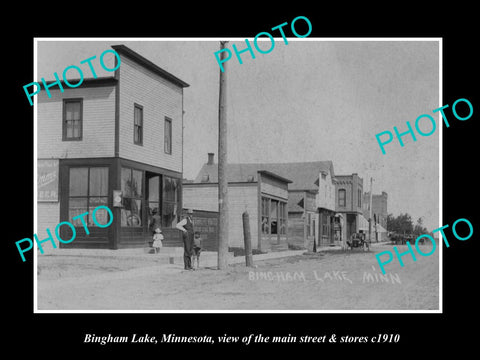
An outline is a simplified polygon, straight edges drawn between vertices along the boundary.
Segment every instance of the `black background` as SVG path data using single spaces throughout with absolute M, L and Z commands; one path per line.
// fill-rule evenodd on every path
M 175 357 L 211 355 L 217 353 L 231 357 L 238 348 L 251 356 L 261 350 L 284 353 L 287 348 L 300 356 L 321 356 L 349 351 L 377 356 L 433 354 L 438 349 L 462 349 L 462 353 L 474 345 L 476 330 L 474 320 L 476 300 L 478 241 L 480 231 L 477 214 L 473 210 L 478 201 L 476 127 L 480 111 L 477 83 L 479 79 L 477 47 L 475 9 L 469 5 L 456 2 L 423 9 L 404 3 L 379 7 L 357 3 L 354 7 L 344 2 L 336 8 L 307 4 L 294 9 L 287 3 L 264 10 L 244 3 L 228 3 L 216 6 L 203 4 L 198 10 L 185 3 L 181 9 L 167 8 L 162 3 L 150 4 L 132 3 L 101 8 L 97 4 L 73 3 L 71 9 L 35 5 L 12 14 L 17 20 L 4 25 L 3 73 L 8 79 L 3 91 L 5 114 L 2 146 L 4 163 L 2 201 L 3 228 L 2 269 L 8 285 L 3 293 L 5 314 L 3 343 L 20 354 L 33 349 L 33 356 L 47 355 L 53 358 L 84 354 L 122 354 L 127 350 L 134 350 L 139 355 L 171 353 Z M 458 98 L 467 98 L 473 104 L 474 114 L 468 121 L 457 121 L 447 108 L 451 127 L 443 129 L 443 224 L 451 224 L 459 218 L 468 218 L 474 226 L 474 236 L 463 242 L 454 239 L 450 229 L 445 230 L 451 246 L 443 249 L 443 314 L 137 314 L 33 314 L 33 259 L 31 251 L 23 264 L 18 254 L 14 241 L 33 236 L 33 110 L 26 99 L 22 86 L 33 81 L 33 37 L 234 37 L 247 38 L 285 22 L 290 22 L 299 15 L 308 17 L 314 27 L 310 37 L 443 37 L 443 104 L 452 105 Z M 174 333 L 179 336 L 198 335 L 216 335 L 244 336 L 253 333 L 269 336 L 337 334 L 337 338 L 342 335 L 371 336 L 384 333 L 401 334 L 399 344 L 253 344 L 246 346 L 240 344 L 217 345 L 173 344 L 142 345 L 132 344 L 82 344 L 85 333 L 121 335 Z

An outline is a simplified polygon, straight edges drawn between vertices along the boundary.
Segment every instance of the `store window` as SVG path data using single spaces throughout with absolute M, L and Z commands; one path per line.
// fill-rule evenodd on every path
M 82 134 L 83 112 L 83 103 L 82 99 L 64 99 L 63 104 L 63 129 L 62 129 L 64 141 L 77 140 L 82 140 Z
M 278 232 L 278 201 L 272 200 L 271 199 L 270 206 L 270 226 L 271 234 L 277 234 Z
M 163 200 L 162 222 L 162 226 L 168 228 L 175 228 L 178 218 L 179 214 L 180 202 L 180 194 L 181 188 L 179 179 L 173 178 L 167 176 L 163 176 L 162 196 Z
M 270 233 L 269 228 L 269 199 L 264 197 L 263 196 L 261 200 L 262 206 L 262 221 L 261 229 L 263 235 L 266 235 Z
M 71 167 L 69 171 L 69 212 L 68 216 L 72 224 L 77 227 L 83 227 L 82 218 L 90 226 L 97 226 L 93 220 L 92 211 L 100 205 L 107 206 L 108 198 L 108 167 Z M 108 223 L 110 219 L 106 209 L 99 209 L 95 214 L 95 218 L 99 224 L 103 225 Z M 75 217 L 88 211 L 88 216 L 72 220 Z
M 121 226 L 126 227 L 142 227 L 143 193 L 143 172 L 141 171 L 129 168 L 122 168 L 121 173 L 121 188 L 123 195 L 123 207 L 121 210 Z
M 286 203 L 282 202 L 279 202 L 279 234 L 284 235 L 286 234 L 287 218 L 286 207 Z

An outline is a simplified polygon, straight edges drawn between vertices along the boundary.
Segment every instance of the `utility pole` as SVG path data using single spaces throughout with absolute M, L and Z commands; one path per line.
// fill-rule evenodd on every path
M 226 176 L 227 150 L 227 134 L 226 101 L 226 63 L 223 63 L 224 72 L 220 68 L 219 99 L 219 120 L 218 155 L 218 203 L 219 207 L 218 250 L 218 270 L 226 269 L 228 265 L 228 184 Z M 227 41 L 220 41 L 220 50 L 223 50 Z M 221 60 L 223 60 L 225 56 L 225 51 L 221 51 Z
M 372 226 L 372 189 L 372 184 L 373 180 L 371 176 L 370 181 L 370 191 L 369 208 L 369 243 L 371 243 L 372 238 L 371 234 Z

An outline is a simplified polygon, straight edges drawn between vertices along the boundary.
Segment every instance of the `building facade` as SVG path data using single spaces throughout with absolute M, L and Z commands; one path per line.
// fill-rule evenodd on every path
M 81 85 L 75 88 L 64 87 L 64 92 L 54 86 L 50 87 L 51 99 L 43 91 L 38 94 L 37 109 L 38 229 L 53 228 L 60 222 L 69 221 L 75 226 L 76 240 L 60 246 L 115 249 L 127 247 L 142 247 L 151 237 L 149 226 L 155 213 L 160 215 L 166 246 L 181 244 L 180 233 L 175 229 L 182 203 L 183 145 L 183 89 L 189 85 L 125 46 L 112 46 L 120 58 L 120 65 L 112 77 L 85 79 Z M 99 205 L 107 206 L 113 212 L 113 222 L 107 229 L 96 226 L 92 220 L 92 210 Z M 87 234 L 80 219 L 72 219 L 85 212 L 89 212 L 85 219 L 91 234 Z M 62 227 L 61 237 L 69 240 L 72 231 L 67 227 Z M 107 211 L 96 213 L 97 219 L 107 222 Z
M 343 239 L 350 239 L 353 233 L 359 232 L 363 213 L 363 179 L 359 177 L 357 173 L 354 173 L 350 175 L 335 175 L 336 201 L 336 213 L 342 215 L 344 222 L 343 228 L 339 228 L 340 233 L 339 237 Z
M 380 194 L 373 194 L 371 201 L 372 205 L 371 209 L 372 235 L 372 241 L 379 241 L 386 240 L 387 234 L 386 228 L 387 230 L 388 202 L 388 194 L 384 191 Z M 365 218 L 369 220 L 370 214 L 370 192 L 364 192 L 364 200 L 363 213 Z
M 244 247 L 243 230 L 243 222 L 242 215 L 246 210 L 249 215 L 249 219 L 252 247 L 264 251 L 286 249 L 288 236 L 287 230 L 288 224 L 288 214 L 287 210 L 288 196 L 288 185 L 291 181 L 271 172 L 237 164 L 227 164 L 228 195 L 228 231 L 230 247 Z M 218 211 L 218 167 L 213 161 L 213 154 L 209 154 L 209 159 L 193 182 L 183 182 L 183 196 L 184 206 L 193 210 Z
M 288 235 L 288 243 L 309 249 L 334 244 L 335 198 L 335 192 L 333 164 L 331 161 L 319 161 L 315 162 L 281 163 L 253 163 L 227 164 L 227 177 L 234 182 L 240 179 L 256 179 L 256 172 L 274 175 L 281 179 L 287 180 L 288 188 L 287 194 L 282 184 L 282 195 L 264 201 L 257 214 L 262 214 L 258 227 L 262 234 L 261 240 L 273 236 L 274 242 L 270 241 L 273 246 L 279 235 L 275 227 L 263 225 L 273 217 L 280 224 L 281 219 L 288 219 L 286 233 L 282 235 L 278 246 L 282 246 L 283 236 Z M 218 165 L 213 162 L 213 154 L 210 154 L 208 162 L 202 166 L 194 182 L 205 184 L 209 182 L 218 183 Z M 218 199 L 214 196 L 214 211 L 218 209 Z M 229 182 L 229 199 L 231 190 L 234 184 Z M 281 184 L 270 184 L 275 188 Z M 283 202 L 288 204 L 285 210 Z M 264 243 L 260 241 L 260 247 Z

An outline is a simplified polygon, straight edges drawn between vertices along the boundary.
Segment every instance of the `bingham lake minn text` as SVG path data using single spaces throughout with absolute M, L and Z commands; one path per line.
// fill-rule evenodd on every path
M 327 281 L 347 282 L 348 283 L 353 284 L 352 278 L 348 275 L 346 271 L 332 271 L 321 273 L 314 270 L 311 274 L 307 274 L 302 271 L 289 272 L 277 271 L 248 271 L 248 279 L 251 281 L 263 281 L 292 282 L 296 282 L 298 281 L 303 282 L 311 280 L 318 281 L 323 283 Z M 387 283 L 394 284 L 396 283 L 401 284 L 401 280 L 398 274 L 394 273 L 383 274 L 374 272 L 376 267 L 372 266 L 373 272 L 364 271 L 362 277 L 362 283 Z

